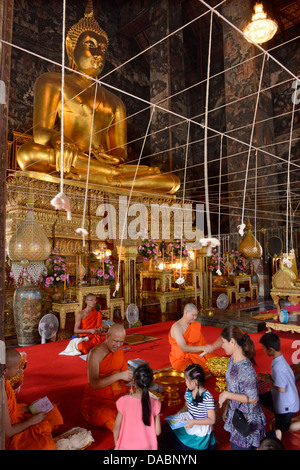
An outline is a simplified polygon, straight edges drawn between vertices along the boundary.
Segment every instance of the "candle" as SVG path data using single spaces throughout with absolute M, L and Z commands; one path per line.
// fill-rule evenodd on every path
M 65 272 L 64 281 L 64 290 L 66 290 L 66 280 L 67 276 Z
M 81 266 L 81 257 L 79 257 L 79 269 L 80 279 L 82 275 Z

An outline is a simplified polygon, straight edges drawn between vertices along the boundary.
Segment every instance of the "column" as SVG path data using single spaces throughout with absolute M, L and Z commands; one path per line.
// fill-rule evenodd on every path
M 118 257 L 120 256 L 121 265 L 122 269 L 121 278 L 123 285 L 121 286 L 124 298 L 125 310 L 127 309 L 128 305 L 132 303 L 136 304 L 136 268 L 137 246 L 126 246 L 117 247 Z M 121 249 L 121 257 L 120 254 L 120 247 Z

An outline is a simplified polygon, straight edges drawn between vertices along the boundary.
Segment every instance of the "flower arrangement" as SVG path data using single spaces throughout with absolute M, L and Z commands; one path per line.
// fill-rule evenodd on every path
M 246 262 L 244 257 L 237 251 L 232 251 L 231 256 L 231 260 L 233 272 L 236 275 L 241 275 L 246 274 L 248 270 Z
M 183 238 L 181 239 L 177 238 L 173 240 L 175 241 L 168 244 L 169 252 L 170 253 L 172 258 L 188 257 L 189 256 L 188 251 L 186 245 L 185 239 Z
M 53 249 L 50 256 L 46 261 L 45 266 L 46 264 L 47 274 L 43 276 L 44 288 L 53 288 L 54 286 L 63 287 L 66 279 L 66 284 L 70 283 L 69 282 L 69 277 L 66 273 L 65 257 L 59 254 L 59 250 Z
M 104 258 L 101 264 L 101 260 L 99 260 L 99 265 L 97 266 L 93 266 L 91 269 L 91 274 L 96 280 L 103 281 L 109 281 L 111 284 L 115 279 L 115 277 L 114 266 L 112 262 L 108 257 Z
M 157 257 L 158 255 L 158 248 L 156 240 L 153 237 L 152 239 L 149 232 L 148 232 L 147 236 L 141 236 L 142 241 L 138 247 L 138 253 L 142 256 L 144 261 L 146 261 L 149 259 L 153 259 Z
M 214 275 L 224 275 L 226 272 L 226 266 L 225 262 L 223 258 L 218 252 L 216 248 L 215 247 L 212 251 L 212 255 L 211 256 L 207 258 L 208 266 L 208 270 Z M 217 271 L 220 270 L 220 272 Z

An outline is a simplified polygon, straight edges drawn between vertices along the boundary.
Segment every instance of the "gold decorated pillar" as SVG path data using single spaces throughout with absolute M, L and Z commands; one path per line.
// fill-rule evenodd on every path
M 201 303 L 202 310 L 209 307 L 210 291 L 210 282 L 209 275 L 207 269 L 207 247 L 203 247 L 200 249 L 195 251 L 195 270 L 199 272 L 199 286 L 201 290 L 201 294 L 200 296 L 202 305 Z
M 123 246 L 117 246 L 118 254 L 121 263 L 120 270 L 120 293 L 121 297 L 124 297 L 125 309 L 132 303 L 136 304 L 136 266 L 137 250 L 137 246 Z M 120 253 L 120 248 L 121 250 L 121 256 Z

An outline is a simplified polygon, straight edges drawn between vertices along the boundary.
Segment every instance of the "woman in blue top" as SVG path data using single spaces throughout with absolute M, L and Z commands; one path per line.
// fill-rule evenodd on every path
M 226 402 L 225 410 L 223 415 L 225 420 L 224 429 L 230 433 L 231 450 L 252 450 L 258 448 L 262 439 L 265 437 L 265 426 L 266 422 L 265 417 L 260 405 L 258 395 L 258 382 L 256 373 L 252 364 L 255 355 L 254 344 L 248 334 L 244 334 L 238 326 L 231 325 L 223 329 L 221 334 L 222 346 L 226 354 L 231 356 L 229 360 L 226 375 L 227 391 L 222 392 L 219 396 L 219 403 L 220 407 Z M 235 428 L 232 423 L 232 419 L 236 408 L 240 409 L 246 417 L 250 419 L 251 423 L 251 432 L 247 437 L 243 437 Z
M 185 381 L 187 388 L 185 395 L 185 403 L 183 407 L 179 412 L 180 413 L 188 411 L 193 418 L 186 423 L 185 427 L 173 430 L 177 440 L 176 448 L 182 450 L 203 450 L 207 449 L 212 450 L 215 448 L 215 440 L 213 428 L 215 421 L 215 406 L 213 397 L 209 391 L 204 387 L 205 375 L 203 368 L 198 364 L 190 364 L 185 371 Z

